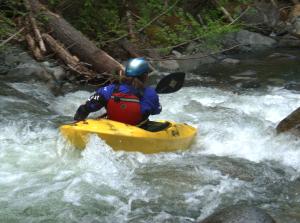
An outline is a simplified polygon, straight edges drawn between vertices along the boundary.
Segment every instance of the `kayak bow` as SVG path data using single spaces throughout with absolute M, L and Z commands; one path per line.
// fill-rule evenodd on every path
M 195 128 L 184 123 L 166 122 L 167 121 L 152 122 L 148 125 L 147 130 L 134 126 L 106 119 L 87 119 L 87 120 L 61 126 L 60 130 L 63 136 L 74 146 L 79 149 L 84 149 L 89 138 L 89 135 L 95 134 L 103 140 L 115 150 L 136 151 L 144 153 L 149 153 L 168 152 L 188 149 L 192 142 L 195 136 L 197 131 Z M 158 129 L 163 126 L 162 130 Z

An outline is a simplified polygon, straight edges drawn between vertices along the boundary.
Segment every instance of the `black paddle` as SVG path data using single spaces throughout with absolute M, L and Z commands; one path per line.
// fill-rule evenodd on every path
M 185 73 L 183 72 L 174 72 L 176 73 L 171 73 L 160 80 L 155 89 L 158 94 L 163 94 L 172 93 L 178 91 L 183 86 L 185 77 Z

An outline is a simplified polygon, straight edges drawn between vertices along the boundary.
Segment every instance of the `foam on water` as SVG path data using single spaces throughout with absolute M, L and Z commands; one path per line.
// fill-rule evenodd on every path
M 291 166 L 300 172 L 300 141 L 291 135 L 287 134 L 277 135 L 275 131 L 276 125 L 291 112 L 300 106 L 300 95 L 282 89 L 274 88 L 270 88 L 267 92 L 261 93 L 251 93 L 239 95 L 231 92 L 226 92 L 219 90 L 207 88 L 186 88 L 173 95 L 168 95 L 161 100 L 165 108 L 163 112 L 159 117 L 165 119 L 172 119 L 183 122 L 187 122 L 197 126 L 199 130 L 196 144 L 193 151 L 205 154 L 213 154 L 221 156 L 239 157 L 258 162 L 265 160 L 271 160 L 280 162 L 285 165 Z
M 35 114 L 28 112 L 28 119 L 12 120 L 3 120 L 0 129 L 1 150 L 0 157 L 1 166 L 0 171 L 0 208 L 0 221 L 6 212 L 12 221 L 31 222 L 53 219 L 63 222 L 67 220 L 77 222 L 189 222 L 195 219 L 202 219 L 219 207 L 245 200 L 255 199 L 257 189 L 261 195 L 260 181 L 254 183 L 233 177 L 211 167 L 205 157 L 213 156 L 229 158 L 240 158 L 255 163 L 277 162 L 287 173 L 291 167 L 298 173 L 290 171 L 289 179 L 296 178 L 300 171 L 300 161 L 299 140 L 287 133 L 277 136 L 274 129 L 278 122 L 300 105 L 299 95 L 282 89 L 271 88 L 266 92 L 251 92 L 240 94 L 202 87 L 192 88 L 184 88 L 175 94 L 161 95 L 162 113 L 151 119 L 164 119 L 188 123 L 200 129 L 192 149 L 184 152 L 166 153 L 148 155 L 137 153 L 115 152 L 103 141 L 96 136 L 91 137 L 84 151 L 76 150 L 64 140 L 58 131 L 56 121 L 52 120 L 54 116 L 64 117 L 62 122 L 70 122 L 78 106 L 89 97 L 90 92 L 80 91 L 55 98 L 49 92 L 41 90 L 34 93 L 29 91 L 30 85 L 15 84 L 11 86 L 41 101 L 46 101 L 52 116 L 40 120 Z M 275 174 L 274 181 L 281 179 Z M 258 199 L 266 199 L 267 194 Z

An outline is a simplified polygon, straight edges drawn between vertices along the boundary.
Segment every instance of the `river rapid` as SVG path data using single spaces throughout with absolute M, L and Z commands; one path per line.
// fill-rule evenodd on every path
M 199 221 L 219 209 L 235 204 L 245 204 L 254 205 L 267 211 L 279 223 L 300 223 L 300 140 L 289 134 L 276 135 L 275 128 L 279 121 L 300 106 L 300 95 L 298 91 L 284 89 L 281 84 L 265 84 L 262 88 L 238 91 L 206 86 L 188 86 L 175 93 L 160 96 L 163 112 L 151 119 L 164 119 L 188 123 L 198 128 L 198 136 L 189 151 L 146 155 L 138 153 L 115 152 L 96 136 L 91 137 L 86 149 L 82 152 L 74 149 L 64 141 L 58 130 L 59 125 L 70 122 L 79 104 L 86 100 L 91 92 L 79 91 L 62 96 L 56 97 L 41 83 L 34 84 L 13 82 L 7 83 L 0 83 L 0 140 L 0 222 L 83 222 L 87 223 L 108 222 L 176 222 L 181 223 Z M 269 69 L 264 70 L 265 74 L 271 76 L 273 80 L 279 77 L 288 77 L 288 83 L 299 83 L 299 74 L 288 65 L 289 70 Z M 255 69 L 255 60 L 252 64 L 248 61 L 248 65 Z M 294 60 L 289 64 L 296 66 Z

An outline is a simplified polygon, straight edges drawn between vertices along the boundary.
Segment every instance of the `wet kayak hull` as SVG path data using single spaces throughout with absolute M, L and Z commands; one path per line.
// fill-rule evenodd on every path
M 168 152 L 188 149 L 192 142 L 196 134 L 197 130 L 191 126 L 183 123 L 167 122 L 169 123 L 168 127 L 163 130 L 154 132 L 148 131 L 138 127 L 118 122 L 105 119 L 100 119 L 96 120 L 92 119 L 61 126 L 60 130 L 63 136 L 74 146 L 79 149 L 84 149 L 91 134 L 95 134 L 107 143 L 111 147 L 115 150 L 136 151 L 144 153 L 149 153 Z

